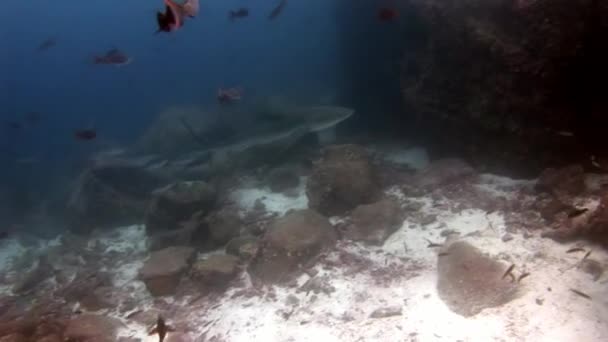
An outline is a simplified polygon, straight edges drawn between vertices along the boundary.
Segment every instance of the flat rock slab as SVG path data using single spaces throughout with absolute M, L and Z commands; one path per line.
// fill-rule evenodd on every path
M 139 272 L 140 277 L 145 283 L 147 288 L 153 296 L 161 296 L 173 294 L 178 285 L 182 275 L 190 265 L 194 256 L 194 249 L 189 247 L 169 247 L 152 253 Z
M 438 258 L 438 282 L 437 287 L 439 296 L 448 306 L 454 312 L 466 317 L 475 315 L 487 308 L 500 306 L 516 298 L 518 286 L 508 277 L 501 279 L 508 266 L 485 255 L 474 246 L 464 241 L 456 241 L 442 251 L 448 254 Z

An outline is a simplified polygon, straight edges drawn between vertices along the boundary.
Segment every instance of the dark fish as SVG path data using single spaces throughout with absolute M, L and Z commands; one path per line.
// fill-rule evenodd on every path
M 566 251 L 566 253 L 583 252 L 586 250 L 584 248 L 576 247 L 577 248 L 572 248 Z
M 79 129 L 81 130 L 76 130 L 74 133 L 74 137 L 78 140 L 89 141 L 94 139 L 98 136 L 97 135 L 96 131 L 92 129 Z
M 378 11 L 377 16 L 378 20 L 388 22 L 386 21 L 391 21 L 399 17 L 399 12 L 396 10 L 392 8 L 380 8 Z
M 218 89 L 217 98 L 218 102 L 223 105 L 228 104 L 230 104 L 238 101 L 241 100 L 243 91 L 242 88 L 238 87 L 232 87 L 234 88 L 229 88 L 225 89 L 221 88 Z
M 587 259 L 590 255 L 592 251 L 591 250 L 586 253 L 581 261 L 581 262 Z
M 588 211 L 588 208 L 573 208 L 567 213 L 568 218 L 573 218 L 578 216 Z
M 1 231 L 0 234 L 0 240 L 4 240 L 8 238 L 9 237 L 9 233 L 5 231 Z
M 175 31 L 183 26 L 185 18 L 188 17 L 193 18 L 198 14 L 199 8 L 199 0 L 186 0 L 183 4 L 179 4 L 171 0 L 164 0 L 165 6 L 165 12 L 157 12 L 157 20 L 158 28 L 157 33 L 162 32 L 170 32 Z
M 16 130 L 19 130 L 23 128 L 22 124 L 16 121 L 6 121 L 5 123 L 6 127 Z
M 502 277 L 501 279 L 503 279 L 509 275 L 513 275 L 511 273 L 513 270 L 515 266 L 515 264 L 512 264 L 505 272 Z
M 587 294 L 578 290 L 574 289 L 571 289 L 569 290 L 576 294 L 584 298 L 591 300 L 591 296 L 590 296 Z
M 163 318 L 159 315 L 157 319 L 157 321 L 156 325 L 149 333 L 150 336 L 156 334 L 158 334 L 159 338 L 159 342 L 163 342 L 168 332 L 171 332 L 176 331 L 172 327 L 166 324 Z
M 441 257 L 449 255 L 449 253 L 447 252 L 441 252 L 437 254 L 439 255 L 437 256 Z
M 45 51 L 55 46 L 56 44 L 56 43 L 55 39 L 51 38 L 49 38 L 45 40 L 38 46 L 37 51 L 41 52 L 44 51 Z
M 427 239 L 426 239 L 428 243 L 428 244 L 427 248 L 431 248 L 442 247 L 442 244 L 436 243 L 433 242 Z
M 518 277 L 517 282 L 520 283 L 521 281 L 522 280 L 530 275 L 531 274 L 527 272 L 522 274 Z
M 287 0 L 281 0 L 279 4 L 272 10 L 268 17 L 269 20 L 273 20 L 277 18 L 282 12 L 285 6 L 286 6 Z
M 119 66 L 129 64 L 132 60 L 131 58 L 121 51 L 115 48 L 109 50 L 103 55 L 98 55 L 94 56 L 93 64 L 114 65 Z
M 231 21 L 233 21 L 236 19 L 238 19 L 248 17 L 249 13 L 249 10 L 246 8 L 240 8 L 237 10 L 230 10 L 228 16 Z

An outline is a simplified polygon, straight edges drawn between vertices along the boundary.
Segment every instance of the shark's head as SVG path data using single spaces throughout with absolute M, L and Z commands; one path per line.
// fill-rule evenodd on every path
M 317 136 L 319 144 L 324 145 L 330 144 L 334 142 L 336 137 L 335 126 L 341 122 L 347 119 L 354 114 L 354 110 L 349 108 L 333 106 L 319 106 L 317 107 L 313 107 L 307 108 L 309 113 L 306 119 L 308 123 L 309 131 L 317 133 Z

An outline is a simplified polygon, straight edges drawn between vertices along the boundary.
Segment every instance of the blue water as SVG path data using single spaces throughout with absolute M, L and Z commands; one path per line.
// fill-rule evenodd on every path
M 271 95 L 313 100 L 334 95 L 340 89 L 377 89 L 383 80 L 364 76 L 382 74 L 388 64 L 381 57 L 381 45 L 388 46 L 387 52 L 395 49 L 386 42 L 391 26 L 374 21 L 375 2 L 361 0 L 357 2 L 321 0 L 289 0 L 281 15 L 272 22 L 266 18 L 280 0 L 201 0 L 199 16 L 188 20 L 178 32 L 156 34 L 156 11 L 164 10 L 163 0 L 93 1 L 4 0 L 0 18 L 0 162 L 0 207 L 14 205 L 14 194 L 25 197 L 25 202 L 43 198 L 45 194 L 59 189 L 65 192 L 91 154 L 102 149 L 128 147 L 165 108 L 173 106 L 199 105 L 211 114 L 218 109 L 216 94 L 218 87 L 242 86 L 246 99 Z M 93 57 L 112 48 L 120 49 L 134 60 L 126 66 L 96 65 L 91 63 Z M 74 129 L 93 128 L 99 133 L 97 139 L 85 142 L 74 139 Z M 249 17 L 231 22 L 227 12 L 241 7 L 249 8 Z M 25 123 L 22 116 L 29 112 L 39 112 L 40 120 L 35 126 Z M 353 77 L 344 77 L 345 72 L 362 73 L 363 85 L 353 86 Z M 57 44 L 45 51 L 37 51 L 40 44 L 51 37 Z M 20 121 L 24 127 L 19 130 L 6 128 L 5 121 Z M 357 47 L 358 52 L 344 54 L 345 43 Z M 349 28 L 352 32 L 349 43 L 339 40 Z M 359 18 L 349 27 L 341 27 L 348 17 Z M 16 163 L 22 158 L 34 158 L 36 163 Z M 347 68 L 345 58 L 361 60 Z

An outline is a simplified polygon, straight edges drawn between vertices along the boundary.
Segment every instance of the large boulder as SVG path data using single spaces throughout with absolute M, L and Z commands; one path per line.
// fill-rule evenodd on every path
M 446 255 L 438 258 L 438 280 L 437 287 L 439 296 L 451 310 L 465 317 L 476 315 L 484 309 L 503 305 L 516 297 L 518 288 L 517 282 L 509 277 L 503 277 L 508 266 L 487 256 L 474 246 L 464 241 L 455 241 L 440 251 Z
M 67 212 L 71 230 L 78 232 L 86 232 L 98 228 L 110 228 L 118 226 L 139 223 L 144 216 L 154 190 L 166 184 L 166 180 L 140 167 L 127 164 L 119 163 L 115 164 L 105 164 L 96 166 L 83 172 L 78 179 L 67 203 Z
M 290 212 L 283 217 L 275 220 L 270 228 L 262 239 L 260 249 L 250 265 L 248 273 L 266 283 L 279 283 L 289 279 L 310 263 L 324 250 L 333 246 L 337 240 L 337 234 L 333 227 L 327 219 L 314 211 L 307 209 Z
M 371 203 L 379 196 L 379 187 L 376 182 L 370 158 L 364 148 L 356 145 L 335 145 L 323 149 L 321 159 L 315 163 L 312 173 L 307 183 L 306 191 L 309 201 L 309 207 L 325 215 L 340 215 L 354 208 L 358 205 Z
M 88 314 L 84 314 L 71 319 L 64 332 L 65 340 L 70 341 L 103 342 L 115 342 L 117 339 L 118 330 L 124 327 L 124 324 L 118 319 L 107 316 Z
M 423 193 L 428 191 L 432 191 L 443 186 L 468 178 L 475 175 L 475 170 L 467 163 L 461 159 L 453 158 L 445 158 L 433 162 L 425 168 L 414 174 L 405 186 L 404 184 L 404 191 L 411 194 L 413 192 Z
M 371 204 L 358 206 L 352 213 L 351 218 L 352 222 L 343 232 L 347 238 L 357 241 L 364 241 L 371 244 L 380 245 L 393 233 L 400 227 L 403 221 L 400 205 L 391 200 L 385 199 Z
M 139 276 L 145 284 L 149 292 L 154 296 L 165 296 L 174 294 L 184 272 L 188 269 L 194 258 L 194 249 L 189 247 L 169 247 L 164 249 L 151 253 L 150 257 L 146 260 L 143 266 L 139 271 Z
M 201 211 L 205 213 L 211 210 L 215 204 L 217 196 L 215 188 L 206 182 L 200 181 L 193 181 L 191 182 L 178 182 L 156 192 L 152 200 L 145 217 L 146 229 L 150 236 L 157 232 L 163 232 L 180 228 L 182 223 L 188 221 L 194 213 Z
M 204 260 L 200 260 L 194 263 L 191 270 L 191 275 L 192 279 L 206 286 L 214 288 L 223 288 L 239 274 L 239 258 L 232 255 L 222 254 L 216 254 L 210 256 Z
M 579 195 L 586 190 L 584 168 L 580 165 L 575 164 L 559 168 L 549 168 L 544 170 L 541 174 L 536 185 L 537 189 L 548 192 L 556 196 L 570 195 L 569 196 Z

